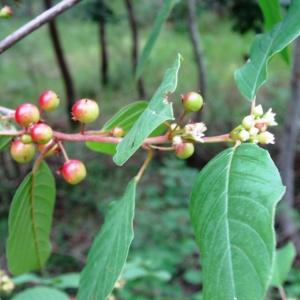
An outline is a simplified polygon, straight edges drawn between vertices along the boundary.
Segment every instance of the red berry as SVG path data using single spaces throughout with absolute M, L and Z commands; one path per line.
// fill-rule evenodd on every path
M 83 180 L 86 176 L 86 169 L 84 165 L 81 161 L 77 160 L 70 160 L 66 161 L 60 170 L 61 173 L 66 182 L 67 182 L 73 185 L 77 184 Z
M 190 92 L 181 96 L 183 105 L 185 110 L 188 112 L 194 112 L 198 111 L 202 108 L 203 104 L 203 99 L 201 95 L 195 92 Z
M 33 125 L 30 129 L 31 139 L 32 137 L 33 142 L 37 143 L 38 144 L 45 144 L 49 142 L 52 138 L 53 136 L 53 132 L 51 128 L 51 127 L 46 124 L 42 123 L 40 123 Z
M 15 113 L 15 121 L 19 124 L 24 127 L 27 127 L 32 124 L 37 122 L 40 118 L 40 116 L 39 109 L 34 105 L 30 103 L 24 103 L 20 105 L 19 105 L 16 110 Z
M 175 146 L 175 152 L 177 157 L 181 159 L 186 159 L 193 155 L 194 151 L 194 145 L 193 143 L 185 142 L 187 143 L 183 143 L 177 144 Z
M 13 140 L 11 144 L 10 153 L 12 157 L 16 162 L 21 163 L 26 163 L 30 162 L 33 158 L 35 154 L 35 148 L 33 144 L 24 144 L 19 140 Z
M 53 111 L 59 106 L 60 100 L 55 92 L 49 90 L 42 93 L 39 98 L 39 104 L 42 110 L 46 111 L 47 112 Z
M 72 108 L 72 113 L 73 119 L 79 121 L 83 123 L 90 123 L 94 121 L 98 118 L 100 111 L 98 104 L 95 101 L 87 99 L 83 99 L 76 101 Z

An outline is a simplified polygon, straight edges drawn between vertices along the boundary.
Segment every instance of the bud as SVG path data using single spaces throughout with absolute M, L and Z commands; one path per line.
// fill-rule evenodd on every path
M 42 109 L 47 112 L 49 112 L 53 111 L 59 106 L 60 100 L 56 93 L 50 90 L 49 90 L 42 93 L 39 98 L 39 104 L 41 108 Z
M 181 96 L 182 100 L 182 103 L 184 107 L 185 111 L 190 112 L 196 112 L 200 110 L 203 106 L 203 99 L 201 95 L 195 92 L 190 92 Z
M 12 9 L 10 9 L 12 8 L 8 6 L 4 6 L 0 11 L 0 17 L 7 18 L 11 17 L 13 13 Z
M 240 141 L 244 142 L 248 140 L 249 140 L 250 136 L 249 132 L 247 130 L 243 129 L 239 132 L 238 136 Z
M 251 137 L 255 136 L 259 133 L 259 129 L 255 127 L 252 127 L 249 131 L 249 133 Z
M 235 141 L 240 140 L 239 135 L 240 132 L 243 128 L 244 127 L 240 125 L 236 127 L 230 132 L 230 138 Z
M 175 145 L 175 152 L 177 157 L 181 159 L 186 159 L 192 156 L 194 152 L 194 145 L 193 143 L 185 142 L 184 143 L 178 144 Z
M 176 131 L 181 129 L 179 125 L 177 123 L 172 123 L 170 126 L 170 128 L 173 132 L 176 128 Z
M 95 101 L 88 99 L 82 99 L 77 101 L 76 101 L 72 108 L 72 113 L 73 119 L 85 124 L 93 122 L 98 118 L 100 111 L 99 107 L 96 101 Z
M 204 134 L 204 133 L 207 129 L 206 125 L 204 123 L 200 122 L 199 123 L 189 124 L 185 125 L 184 130 L 183 136 L 184 138 L 199 142 L 203 142 L 202 136 L 203 138 Z
M 259 128 L 259 131 L 263 132 L 267 130 L 267 125 L 263 122 L 257 122 L 255 126 L 258 130 Z
M 242 124 L 244 128 L 248 130 L 254 126 L 255 124 L 255 122 L 252 116 L 250 115 L 247 116 L 243 118 L 245 119 L 242 120 Z
M 267 131 L 260 133 L 257 137 L 259 143 L 264 144 L 274 144 L 275 142 L 275 138 L 273 134 Z
M 113 137 L 117 137 L 119 138 L 124 136 L 125 132 L 123 128 L 119 127 L 116 127 L 112 129 L 111 133 Z
M 181 136 L 174 136 L 172 140 L 173 145 L 175 146 L 179 144 L 183 143 L 183 138 L 182 140 Z
M 253 111 L 253 115 L 256 117 L 261 117 L 263 114 L 263 110 L 262 105 L 257 105 L 259 106 L 254 107 Z

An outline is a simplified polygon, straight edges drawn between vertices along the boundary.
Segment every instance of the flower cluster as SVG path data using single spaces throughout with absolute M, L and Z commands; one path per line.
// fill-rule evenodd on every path
M 230 132 L 230 138 L 236 141 L 257 143 L 264 144 L 275 144 L 275 138 L 273 134 L 268 131 L 268 127 L 276 126 L 278 124 L 275 120 L 275 113 L 270 109 L 264 113 L 262 106 L 258 104 L 253 110 L 251 114 L 243 118 L 242 123 Z
M 7 294 L 11 293 L 15 286 L 13 282 L 7 274 L 2 270 L 0 270 L 0 294 L 2 293 Z

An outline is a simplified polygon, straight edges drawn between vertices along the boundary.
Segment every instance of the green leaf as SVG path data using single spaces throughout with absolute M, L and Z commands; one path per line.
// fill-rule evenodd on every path
M 128 185 L 124 195 L 120 201 L 113 203 L 106 217 L 105 222 L 95 239 L 88 255 L 87 263 L 81 274 L 79 291 L 77 300 L 106 300 L 112 291 L 117 280 L 122 272 L 124 266 L 128 255 L 130 245 L 133 239 L 133 223 L 135 203 L 136 183 L 134 178 Z
M 144 141 L 156 128 L 167 120 L 174 119 L 173 112 L 172 103 L 170 103 L 168 98 L 169 94 L 175 91 L 177 84 L 177 80 L 179 68 L 180 68 L 181 57 L 179 54 L 172 67 L 166 71 L 163 81 L 155 93 L 145 110 L 128 133 L 117 147 L 117 152 L 114 156 L 114 160 L 117 165 L 123 165 L 138 149 L 142 145 Z
M 51 245 L 49 239 L 52 221 L 52 216 L 55 199 L 55 182 L 52 173 L 44 161 L 37 171 L 29 173 L 17 190 L 12 202 L 9 214 L 9 231 L 7 245 L 7 252 L 8 266 L 11 273 L 16 275 L 43 268 L 51 252 Z
M 153 25 L 152 30 L 146 43 L 139 58 L 139 59 L 136 71 L 136 79 L 138 79 L 141 75 L 143 71 L 145 66 L 149 59 L 152 51 L 154 47 L 160 33 L 162 26 L 168 17 L 173 7 L 177 1 L 178 0 L 165 0 L 163 4 L 158 13 Z
M 261 9 L 263 13 L 264 19 L 264 23 L 265 31 L 271 30 L 273 26 L 280 22 L 282 19 L 281 14 L 280 1 L 278 0 L 259 0 L 258 2 Z M 290 63 L 290 54 L 288 48 L 284 48 L 281 52 L 281 55 L 284 61 L 288 64 Z
M 69 300 L 69 296 L 65 293 L 56 289 L 52 288 L 44 287 L 33 287 L 35 288 L 30 288 L 24 291 L 19 293 L 12 298 L 12 300 Z
M 275 206 L 284 193 L 284 188 L 278 171 L 267 151 L 253 144 L 243 144 L 235 148 L 231 148 L 224 151 L 207 164 L 198 176 L 191 195 L 190 214 L 197 242 L 200 249 L 202 268 L 204 292 L 204 300 L 210 300 L 214 299 L 225 300 L 240 299 L 244 300 L 263 299 L 270 280 L 275 248 L 274 219 Z
M 270 58 L 281 51 L 291 43 L 295 39 L 300 35 L 300 0 L 294 0 L 288 12 L 283 21 L 278 24 L 269 32 L 259 35 L 257 35 L 251 47 L 250 54 L 250 58 L 247 63 L 235 72 L 235 80 L 238 87 L 243 96 L 245 96 L 248 100 L 252 101 L 256 95 L 257 91 L 267 80 L 267 66 Z
M 291 241 L 287 245 L 276 251 L 274 267 L 273 271 L 271 284 L 274 286 L 278 287 L 282 286 L 284 282 L 287 278 L 289 271 L 291 270 L 292 264 L 296 255 L 296 251 L 295 247 Z
M 146 108 L 149 102 L 145 101 L 138 101 L 130 104 L 124 107 L 118 112 L 107 122 L 103 126 L 102 130 L 110 130 L 116 127 L 122 127 L 126 134 Z M 94 151 L 110 155 L 114 155 L 116 151 L 116 144 L 107 143 L 93 142 L 87 142 L 86 144 L 88 148 Z

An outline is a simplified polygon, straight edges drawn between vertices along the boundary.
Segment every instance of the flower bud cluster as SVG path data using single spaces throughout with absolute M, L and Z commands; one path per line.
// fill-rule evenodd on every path
M 275 144 L 275 138 L 273 134 L 268 131 L 268 127 L 277 126 L 275 119 L 276 114 L 270 109 L 264 113 L 262 106 L 258 104 L 253 110 L 251 114 L 243 118 L 241 124 L 231 131 L 230 134 L 231 139 L 242 142 L 248 142 L 264 144 Z
M 13 282 L 7 274 L 2 270 L 0 270 L 0 294 L 10 294 L 13 290 L 15 287 L 14 283 Z

